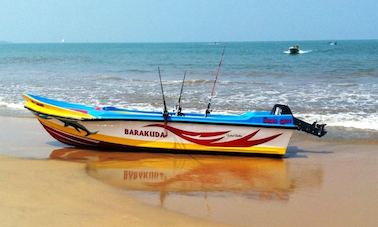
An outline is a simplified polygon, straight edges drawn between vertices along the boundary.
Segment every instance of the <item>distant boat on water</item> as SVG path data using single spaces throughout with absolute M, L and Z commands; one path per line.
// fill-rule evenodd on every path
M 333 46 L 337 45 L 337 42 L 329 42 L 329 45 Z
M 313 50 L 301 50 L 299 46 L 300 45 L 294 45 L 290 47 L 289 46 L 288 50 L 287 50 L 283 52 L 287 54 L 294 55 L 303 54 L 311 52 Z
M 288 53 L 294 55 L 299 54 L 300 50 L 299 45 L 296 45 L 289 47 L 288 51 L 290 52 Z

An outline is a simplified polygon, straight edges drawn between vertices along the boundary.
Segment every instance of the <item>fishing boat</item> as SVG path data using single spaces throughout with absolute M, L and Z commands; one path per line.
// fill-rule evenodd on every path
M 209 113 L 186 113 L 150 111 L 144 111 L 112 107 L 100 107 L 75 104 L 30 94 L 22 95 L 25 100 L 24 106 L 35 114 L 38 120 L 50 135 L 59 141 L 66 144 L 81 147 L 116 148 L 127 150 L 131 148 L 137 148 L 145 150 L 175 152 L 193 152 L 214 153 L 219 152 L 269 154 L 281 156 L 285 155 L 290 138 L 295 130 L 301 130 L 320 137 L 326 134 L 323 124 L 310 124 L 298 119 L 293 116 L 289 107 L 284 105 L 275 105 L 271 111 L 261 112 L 248 112 L 238 115 L 225 115 Z
M 294 117 L 289 107 L 285 105 L 275 104 L 271 111 L 261 112 L 248 112 L 238 115 L 224 115 L 211 113 L 211 100 L 215 93 L 215 86 L 219 75 L 225 48 L 223 48 L 221 58 L 214 81 L 210 98 L 205 113 L 182 113 L 181 100 L 186 75 L 185 71 L 182 83 L 176 111 L 168 112 L 164 94 L 163 85 L 159 66 L 158 70 L 164 107 L 164 111 L 144 111 L 113 107 L 95 107 L 55 100 L 30 94 L 24 95 L 25 107 L 34 113 L 39 121 L 52 137 L 66 144 L 77 146 L 108 148 L 118 148 L 126 150 L 136 148 L 153 151 L 216 153 L 217 152 L 267 154 L 284 156 L 291 136 L 294 130 L 301 130 L 320 137 L 326 134 L 325 124 L 307 123 Z
M 298 45 L 294 45 L 294 46 L 289 47 L 288 52 L 290 54 L 295 55 L 300 53 L 300 49 Z

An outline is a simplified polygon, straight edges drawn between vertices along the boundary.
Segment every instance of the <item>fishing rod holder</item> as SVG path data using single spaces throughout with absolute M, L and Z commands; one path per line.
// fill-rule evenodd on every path
M 317 120 L 311 124 L 301 120 L 293 116 L 293 115 L 290 108 L 286 105 L 279 104 L 275 104 L 271 112 L 272 115 L 292 115 L 293 119 L 293 122 L 297 129 L 297 130 L 306 132 L 313 135 L 320 137 L 324 136 L 327 132 L 325 129 L 326 124 L 317 124 Z

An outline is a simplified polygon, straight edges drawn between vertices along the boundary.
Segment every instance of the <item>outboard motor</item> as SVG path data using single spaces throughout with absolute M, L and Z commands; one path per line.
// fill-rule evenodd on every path
M 272 115 L 282 115 L 287 114 L 292 115 L 294 125 L 296 125 L 297 129 L 297 130 L 306 132 L 316 136 L 320 137 L 324 136 L 327 132 L 325 129 L 326 124 L 317 124 L 317 122 L 316 121 L 311 124 L 301 120 L 293 116 L 291 111 L 289 107 L 286 105 L 279 104 L 275 104 L 271 112 Z

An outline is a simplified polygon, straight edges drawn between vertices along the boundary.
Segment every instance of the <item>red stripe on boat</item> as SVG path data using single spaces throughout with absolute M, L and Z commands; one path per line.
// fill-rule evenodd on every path
M 63 140 L 68 141 L 68 144 L 80 146 L 95 146 L 98 144 L 94 143 L 91 143 L 85 142 L 78 140 L 70 138 L 67 136 L 66 135 L 55 132 L 53 130 L 47 129 L 46 129 L 50 134 L 50 135 L 55 136 L 54 138 L 58 137 Z
M 76 146 L 82 146 L 84 145 L 71 141 L 67 140 L 57 134 L 56 134 L 48 129 L 46 128 L 45 128 L 48 133 L 54 138 L 59 141 L 65 144 Z
M 253 140 L 248 140 L 250 139 L 256 135 L 260 130 L 257 130 L 241 138 L 229 141 L 221 142 L 215 142 L 220 140 L 225 137 L 221 137 L 216 139 L 208 140 L 198 139 L 190 137 L 189 136 L 202 134 L 200 133 L 202 132 L 192 132 L 186 131 L 172 127 L 167 125 L 159 124 L 153 124 L 145 126 L 148 127 L 158 127 L 166 129 L 180 137 L 190 142 L 202 145 L 208 146 L 231 147 L 248 147 L 265 143 L 272 140 L 277 137 L 283 134 L 281 133 L 269 137 Z M 226 133 L 224 132 L 218 132 L 218 135 L 222 135 Z

